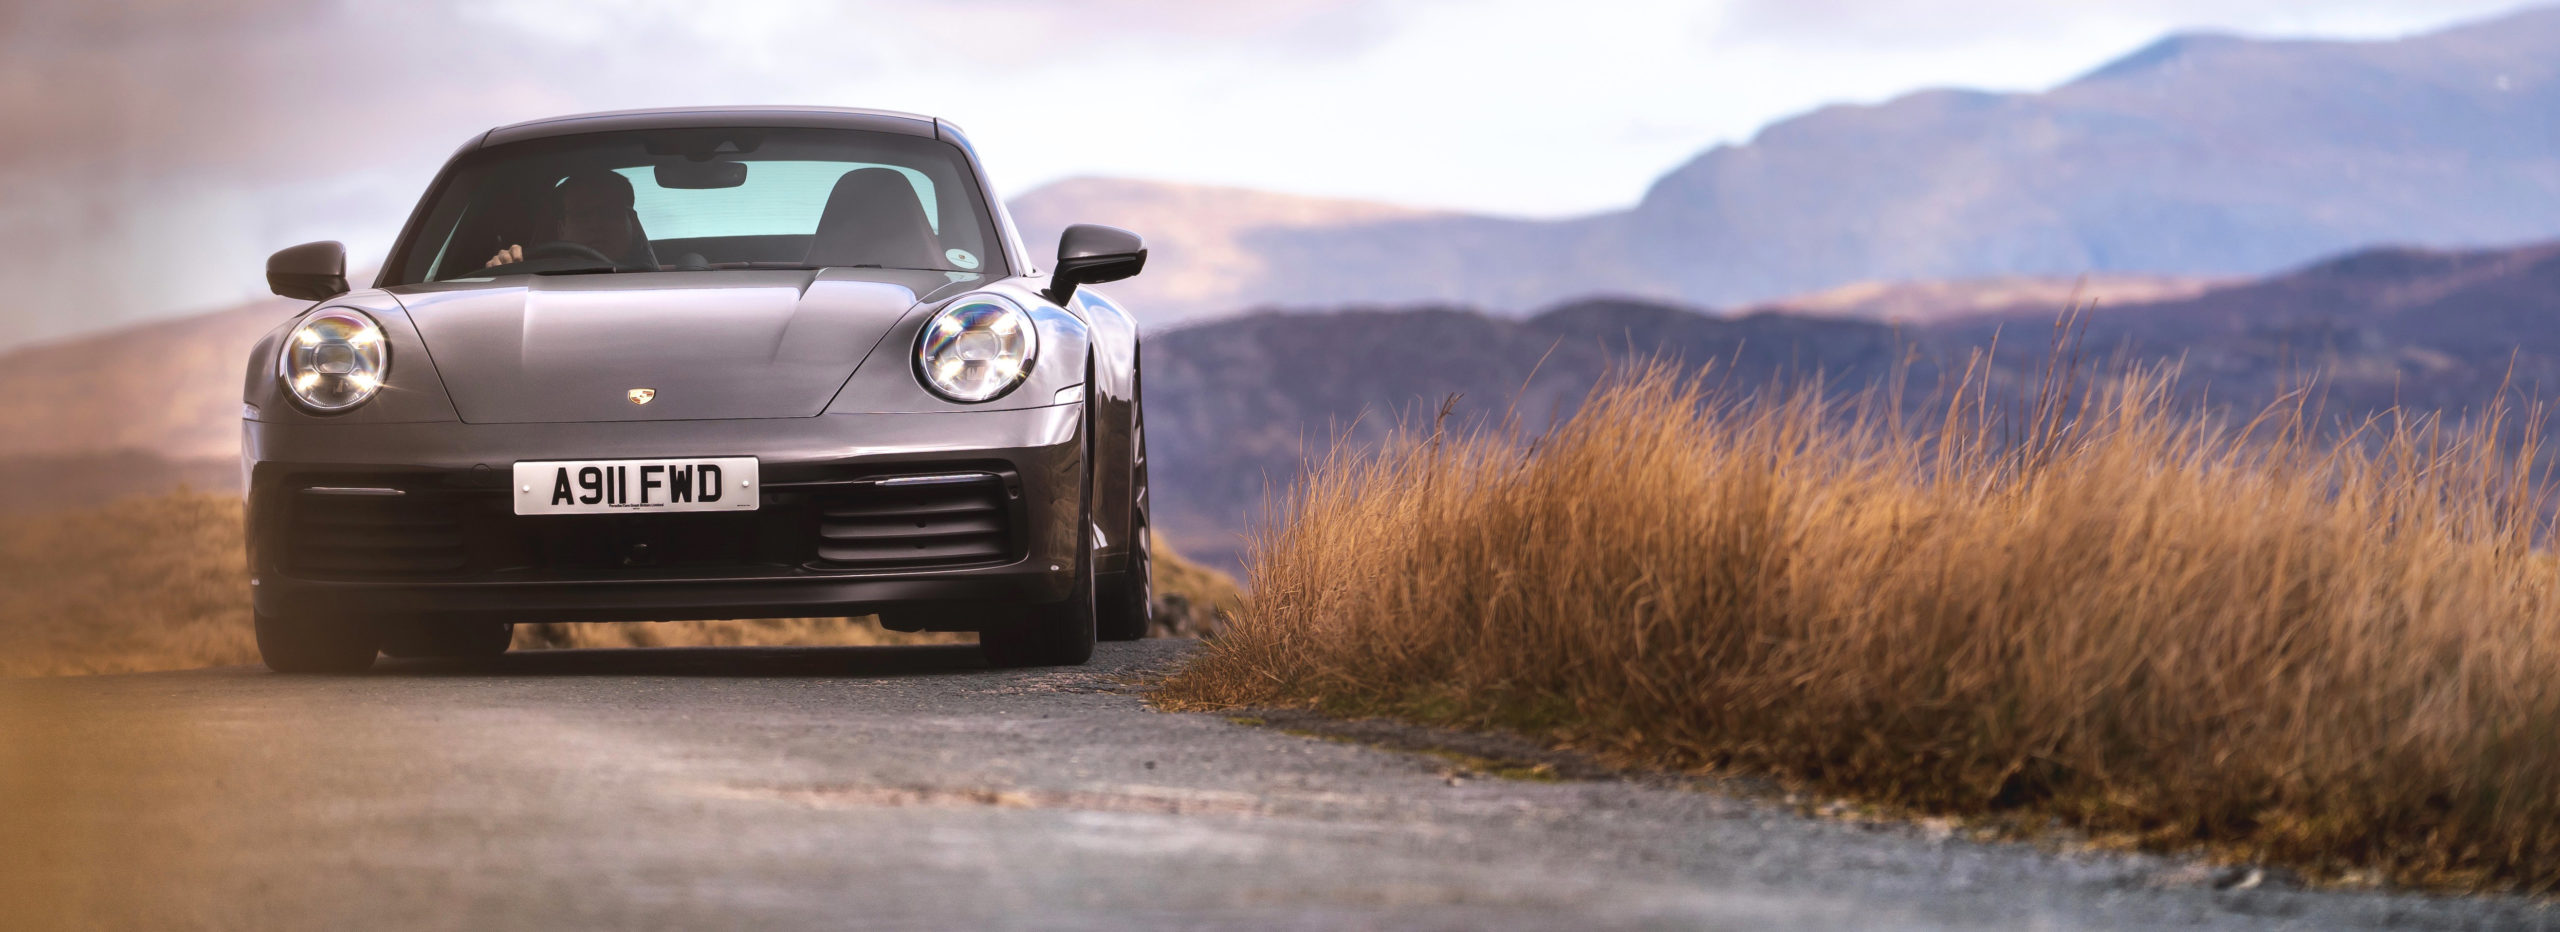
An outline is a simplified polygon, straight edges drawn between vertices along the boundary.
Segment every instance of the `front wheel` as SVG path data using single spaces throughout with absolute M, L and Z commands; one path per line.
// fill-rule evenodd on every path
M 989 664 L 998 667 L 1065 666 L 1082 665 L 1090 659 L 1096 643 L 1096 613 L 1089 549 L 1079 568 L 1071 596 L 1062 602 L 1029 607 L 1008 623 L 990 627 L 980 632 L 979 643 Z
M 1106 588 L 1098 607 L 1098 636 L 1101 640 L 1124 641 L 1141 639 L 1147 636 L 1153 621 L 1153 602 L 1151 546 L 1148 532 L 1143 523 L 1133 522 L 1136 530 L 1132 537 L 1127 558 L 1127 571 Z
M 1069 596 L 1060 602 L 1023 608 L 1007 619 L 981 629 L 979 639 L 983 655 L 995 667 L 1062 666 L 1081 665 L 1090 659 L 1096 642 L 1097 624 L 1091 473 L 1089 464 L 1077 486 L 1082 501 L 1076 515 L 1077 540 L 1074 579 Z M 1088 402 L 1084 433 L 1083 460 L 1092 463 L 1094 423 Z M 1090 362 L 1086 371 L 1090 382 Z
M 263 663 L 277 673 L 359 673 L 371 668 L 380 644 L 381 631 L 371 623 L 359 620 L 290 618 L 260 614 L 254 617 L 255 637 Z

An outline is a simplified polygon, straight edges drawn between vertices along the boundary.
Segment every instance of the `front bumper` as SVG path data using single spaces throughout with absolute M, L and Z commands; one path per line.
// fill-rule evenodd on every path
M 479 425 L 461 423 L 357 424 L 308 419 L 244 422 L 243 452 L 249 492 L 249 544 L 254 603 L 261 614 L 309 618 L 535 621 L 623 621 L 834 616 L 959 604 L 1053 602 L 1072 592 L 1083 490 L 1081 403 L 1014 411 L 835 415 L 791 419 Z M 763 485 L 758 512 L 711 515 L 514 516 L 507 483 L 516 460 L 757 456 Z M 909 566 L 830 561 L 813 530 L 881 478 L 957 472 L 984 474 L 985 516 L 1002 515 L 1002 549 Z M 397 489 L 402 508 L 315 497 L 314 487 Z M 312 552 L 322 539 L 363 541 L 353 559 Z M 430 559 L 390 559 L 405 548 L 434 551 Z M 381 518 L 351 530 L 348 516 Z

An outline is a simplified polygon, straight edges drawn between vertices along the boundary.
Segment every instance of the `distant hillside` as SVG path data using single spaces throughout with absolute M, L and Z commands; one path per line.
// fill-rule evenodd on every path
M 100 501 L 130 492 L 155 491 L 181 484 L 214 489 L 237 488 L 240 397 L 247 350 L 261 335 L 291 315 L 302 303 L 270 298 L 227 310 L 133 326 L 71 340 L 17 349 L 0 358 L 0 454 L 0 512 Z
M 1843 275 L 1880 279 L 2123 271 L 2252 275 L 2382 241 L 2466 246 L 2560 236 L 2560 10 L 2543 9 L 2395 42 L 2272 41 L 2205 35 L 2174 36 L 2042 94 L 1927 91 L 1877 106 L 1832 107 L 1769 127 L 1748 145 L 1717 148 L 1660 180 L 1628 218 L 1627 239 L 1661 264 L 1675 293 L 1695 297 L 1804 290 Z
M 1694 366 L 1712 361 L 1737 386 L 1751 388 L 1820 370 L 1828 385 L 1851 390 L 1877 383 L 1904 360 L 1915 404 L 1959 373 L 1968 355 L 2005 329 L 1992 379 L 2004 392 L 2031 384 L 2044 361 L 2061 302 L 1984 316 L 1890 325 L 1865 320 L 1764 313 L 1728 319 L 1673 306 L 1620 300 L 1572 303 L 1523 321 L 1447 309 L 1255 315 L 1162 333 L 1148 342 L 1149 407 L 1161 530 L 1214 565 L 1238 558 L 1242 531 L 1259 515 L 1266 489 L 1285 485 L 1338 437 L 1373 443 L 1400 422 L 1425 424 L 1445 396 L 1462 394 L 1457 412 L 1475 422 L 1500 415 L 1517 393 L 1521 424 L 1533 430 L 1566 413 L 1614 361 L 1660 353 Z M 2118 359 L 2180 366 L 2187 399 L 2252 414 L 2287 390 L 2310 384 L 2325 415 L 2351 421 L 2399 403 L 2420 411 L 2478 409 L 2507 384 L 2539 398 L 2560 394 L 2560 243 L 2513 249 L 2455 252 L 2391 249 L 2359 251 L 2265 279 L 2230 283 L 2177 299 L 2101 306 L 2087 315 L 2083 358 L 2102 365 Z
M 2418 409 L 2477 409 L 2504 385 L 2540 398 L 2560 394 L 2560 242 L 2513 249 L 2446 251 L 2388 248 L 2359 251 L 2264 279 L 2216 289 L 2188 299 L 2101 309 L 2087 320 L 2086 344 L 2094 350 L 2127 352 L 2138 358 L 2181 358 L 2191 386 L 2228 399 L 2261 399 L 2302 383 L 2304 373 L 2316 372 L 2318 396 L 2335 412 L 2353 414 L 2401 404 Z M 2005 321 L 1987 317 L 1944 328 L 1932 336 L 1944 344 L 1980 339 Z M 2035 320 L 2015 316 L 2004 322 L 2015 327 Z
M 2200 295 L 2232 280 L 2192 277 L 2114 273 L 2079 276 L 2009 276 L 1975 279 L 1861 282 L 1758 304 L 1745 311 L 1843 317 L 1909 324 L 1942 323 L 1966 318 L 2048 314 L 2076 303 L 2115 307 L 2180 300 Z
M 1167 323 L 1270 306 L 1445 304 L 1519 313 L 1595 294 L 1629 295 L 1698 306 L 1737 307 L 1861 282 L 2128 273 L 2197 276 L 2257 275 L 2376 242 L 2468 247 L 2560 237 L 2560 9 L 2541 9 L 2402 40 L 2366 42 L 2267 40 L 2208 35 L 2176 35 L 2043 93 L 1925 90 L 1876 105 L 1831 106 L 1768 126 L 1747 143 L 1718 147 L 1660 178 L 1634 208 L 1567 221 L 1528 221 L 1453 215 L 1407 216 L 1372 205 L 1342 205 L 1271 224 L 1236 206 L 1243 191 L 1208 198 L 1138 182 L 1112 182 L 1111 197 L 1151 207 L 1116 213 L 1070 189 L 1033 191 L 1018 202 L 1049 224 L 1066 222 L 1045 206 L 1072 200 L 1122 219 L 1160 245 L 1162 285 L 1140 284 L 1129 293 L 1141 317 Z
M 0 457 L 139 449 L 174 458 L 227 457 L 236 455 L 243 369 L 248 347 L 306 303 L 268 298 L 233 309 L 133 326 L 73 340 L 22 348 L 0 356 L 0 415 Z

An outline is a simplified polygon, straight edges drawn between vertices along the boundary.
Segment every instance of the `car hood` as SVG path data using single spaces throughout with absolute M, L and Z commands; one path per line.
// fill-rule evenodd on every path
M 598 275 L 514 275 L 478 282 L 448 282 L 395 290 L 414 322 L 462 420 L 475 424 L 804 417 L 818 415 L 894 323 L 924 299 L 966 286 L 949 273 L 867 269 L 705 271 Z

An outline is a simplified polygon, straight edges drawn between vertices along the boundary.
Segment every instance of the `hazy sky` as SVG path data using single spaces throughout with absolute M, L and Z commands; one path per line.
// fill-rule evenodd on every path
M 0 8 L 0 219 L 0 346 L 228 302 L 259 291 L 265 253 L 307 239 L 344 239 L 361 265 L 373 266 L 433 170 L 460 142 L 489 125 L 566 112 L 673 104 L 808 103 L 881 107 L 941 115 L 969 129 L 1004 194 L 1080 173 L 1192 181 L 1530 216 L 1559 216 L 1626 205 L 1656 176 L 1717 142 L 1740 141 L 1767 122 L 1831 101 L 1875 101 L 1924 86 L 2042 89 L 2175 30 L 2216 29 L 2272 36 L 2393 37 L 2516 8 L 2515 0 L 1738 0 L 1696 3 L 1527 0 L 1267 0 L 1249 5 L 1178 0 L 867 2 L 424 2 L 7 0 Z

